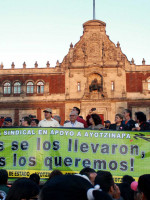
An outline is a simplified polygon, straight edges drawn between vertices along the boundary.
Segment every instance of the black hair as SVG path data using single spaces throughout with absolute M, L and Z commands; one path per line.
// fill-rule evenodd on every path
M 40 176 L 38 174 L 34 173 L 30 175 L 29 179 L 33 181 L 39 185 L 40 183 Z
M 118 113 L 119 114 L 114 115 L 116 116 L 120 117 L 119 118 L 123 120 L 123 115 Z
M 40 123 L 39 122 L 39 120 L 37 119 L 31 119 L 31 123 L 33 121 L 35 121 L 36 124 Z
M 90 173 L 95 173 L 97 172 L 93 169 L 89 167 L 86 167 L 82 169 L 79 173 L 79 174 L 84 175 L 86 175 L 89 179 L 90 177 Z
M 28 116 L 24 116 L 26 117 L 23 117 L 24 121 L 28 121 L 27 122 L 29 126 L 31 122 L 31 120 Z
M 135 112 L 135 115 L 139 121 L 140 122 L 146 122 L 147 120 L 146 119 L 146 115 L 142 112 Z
M 57 200 L 79 200 L 87 200 L 87 191 L 91 188 L 93 188 L 93 186 L 89 181 L 82 177 L 77 175 L 63 175 L 59 176 L 56 176 L 47 181 L 40 192 L 39 199 L 42 200 L 46 200 L 50 199 Z
M 6 185 L 8 180 L 8 172 L 4 169 L 0 169 L 0 185 L 4 185 L 2 184 Z
M 125 182 L 118 184 L 119 190 L 120 188 L 121 197 L 123 197 L 123 200 L 133 200 L 134 198 L 134 192 L 131 188 L 129 183 Z
M 98 170 L 97 173 L 99 175 L 109 172 L 110 171 Z
M 112 200 L 111 196 L 109 195 L 105 192 L 97 190 L 94 190 L 93 193 L 94 199 L 97 200 Z
M 12 185 L 12 186 L 9 191 L 7 195 L 6 200 L 17 200 L 26 199 L 30 199 L 37 196 L 39 193 L 39 188 L 37 184 L 31 180 L 27 178 L 20 178 L 16 180 Z
M 111 173 L 107 171 L 106 171 L 102 173 L 98 173 L 95 179 L 95 185 L 98 185 L 96 184 L 100 185 L 100 187 L 102 190 L 103 191 L 107 193 L 109 192 L 110 188 L 110 187 L 114 185 L 114 181 Z
M 139 192 L 143 192 L 147 200 L 149 200 L 150 198 L 150 174 L 145 174 L 141 176 L 140 175 L 138 182 L 138 188 Z
M 122 182 L 125 183 L 131 184 L 134 180 L 135 182 L 135 180 L 132 176 L 128 175 L 124 175 L 122 179 Z
M 131 110 L 127 109 L 125 109 L 125 112 L 129 113 L 130 118 L 132 118 L 132 114 Z
M 92 118 L 96 126 L 97 125 L 102 123 L 100 116 L 97 114 L 91 114 L 91 118 Z
M 80 112 L 80 109 L 77 107 L 72 107 L 75 108 L 77 111 L 79 116 Z
M 61 171 L 59 170 L 53 170 L 50 174 L 48 180 L 49 180 L 54 177 L 59 175 L 63 175 Z

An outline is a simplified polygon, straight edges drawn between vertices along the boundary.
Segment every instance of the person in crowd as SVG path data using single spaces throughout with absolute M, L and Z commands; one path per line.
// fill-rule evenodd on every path
M 46 183 L 43 187 L 41 191 L 39 196 L 39 200 L 50 200 L 48 199 L 57 200 L 87 200 L 91 199 L 100 200 L 111 200 L 111 198 L 105 192 L 101 191 L 99 191 L 99 186 L 95 187 L 91 184 L 89 180 L 86 176 L 80 175 L 76 174 L 78 175 L 68 175 L 56 176 L 52 178 L 48 181 Z
M 48 180 L 49 180 L 54 177 L 57 176 L 63 175 L 61 171 L 57 169 L 56 169 L 52 171 L 49 176 Z
M 3 125 L 2 123 L 2 127 L 12 127 L 13 125 L 12 126 L 12 121 L 11 117 L 6 117 L 4 120 Z
M 33 181 L 38 185 L 40 185 L 40 176 L 38 174 L 34 173 L 30 175 L 29 179 Z
M 80 110 L 78 107 L 73 107 L 72 111 L 75 111 L 77 115 L 77 121 L 84 124 L 84 128 L 87 128 L 88 126 L 85 120 L 80 117 L 79 118 Z
M 110 129 L 111 122 L 109 120 L 105 120 L 107 121 L 104 121 L 105 125 L 105 129 Z
M 70 122 L 64 124 L 64 127 L 69 127 L 80 128 L 84 128 L 84 124 L 77 121 L 77 119 L 78 115 L 76 111 L 71 111 L 70 116 Z
M 115 184 L 111 173 L 107 171 L 103 171 L 98 173 L 97 174 L 97 175 L 95 179 L 95 185 L 100 185 L 100 187 L 102 190 L 103 191 L 110 195 L 112 199 L 120 199 L 120 192 L 119 187 Z
M 123 115 L 124 113 L 124 117 L 125 119 L 122 123 L 124 127 L 124 130 L 128 130 L 126 131 L 133 130 L 131 129 L 135 127 L 135 122 L 136 121 L 132 120 L 132 113 L 129 109 L 125 109 Z
M 91 114 L 96 114 L 95 111 L 96 113 L 96 108 L 91 108 L 89 111 L 88 115 L 86 117 L 86 122 L 89 128 L 90 125 L 92 125 L 89 120 L 91 118 Z
M 33 181 L 28 178 L 20 178 L 16 180 L 12 185 L 12 186 L 9 191 L 7 195 L 6 200 L 23 200 L 38 199 L 39 191 L 39 186 Z
M 143 131 L 150 130 L 150 125 L 147 121 L 146 119 L 146 115 L 142 112 L 135 112 L 135 119 L 136 123 L 135 125 L 136 127 L 131 129 L 134 131 Z
M 39 121 L 39 120 L 35 118 L 36 119 L 31 119 L 31 121 L 30 126 L 33 127 L 38 127 Z
M 129 175 L 124 175 L 122 179 L 123 184 L 124 183 L 128 183 L 129 185 L 136 180 L 131 176 Z
M 118 130 L 116 131 L 123 130 L 123 122 L 122 124 L 123 120 L 123 116 L 120 114 L 116 114 L 115 117 L 115 124 L 111 124 L 109 128 L 109 129 L 114 130 Z
M 59 125 L 61 122 L 61 117 L 59 115 L 56 115 L 52 117 L 57 121 L 58 121 Z
M 2 197 L 2 199 L 5 199 L 8 193 L 9 189 L 8 185 L 7 187 L 8 179 L 8 172 L 6 170 L 2 169 L 0 169 L 0 194 Z
M 0 119 L 0 126 L 1 128 L 5 119 L 4 116 L 1 116 Z
M 40 121 L 38 125 L 38 127 L 60 127 L 59 122 L 58 124 L 58 120 L 57 122 L 56 120 L 52 118 L 52 109 L 51 108 L 47 108 L 42 112 L 44 112 L 45 118 L 45 119 Z
M 150 200 L 150 174 L 143 174 L 145 175 L 141 175 L 139 178 L 138 183 L 138 188 L 136 194 L 136 200 Z
M 21 122 L 21 126 L 25 127 L 29 127 L 31 122 L 31 119 L 28 117 L 26 116 L 22 118 Z
M 83 168 L 80 172 L 79 174 L 84 175 L 86 175 L 89 179 L 91 182 L 93 186 L 94 184 L 95 178 L 97 175 L 96 171 L 94 169 L 87 167 L 85 168 Z
M 118 186 L 120 190 L 121 198 L 122 196 L 123 200 L 134 200 L 134 192 L 131 188 L 129 183 L 125 182 L 121 182 L 123 183 L 119 183 Z
M 65 124 L 71 121 L 69 120 L 65 120 L 64 123 Z
M 100 115 L 95 114 L 91 114 L 91 118 L 89 120 L 92 125 L 87 128 L 94 130 L 104 129 L 104 126 L 100 123 L 102 122 L 100 117 L 98 116 Z

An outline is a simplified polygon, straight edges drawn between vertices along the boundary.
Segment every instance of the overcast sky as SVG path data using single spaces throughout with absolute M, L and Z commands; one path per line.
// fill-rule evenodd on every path
M 16 67 L 22 67 L 23 62 L 25 61 L 28 67 L 33 67 L 36 60 L 40 67 L 45 67 L 47 61 L 50 61 L 51 66 L 54 67 L 57 60 L 62 61 L 64 57 L 68 52 L 71 41 L 73 45 L 79 41 L 80 37 L 83 33 L 83 23 L 93 18 L 93 0 L 0 0 L 0 63 L 3 63 L 5 68 L 10 68 L 11 63 L 14 62 Z M 123 52 L 127 57 L 130 60 L 134 58 L 136 64 L 141 64 L 144 57 L 146 61 L 146 64 L 150 64 L 150 0 L 95 0 L 96 6 L 96 19 L 106 22 L 106 33 L 115 44 L 119 41 Z

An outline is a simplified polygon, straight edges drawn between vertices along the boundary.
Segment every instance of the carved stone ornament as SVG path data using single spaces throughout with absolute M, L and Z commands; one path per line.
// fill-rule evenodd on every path
M 102 90 L 102 87 L 100 83 L 97 82 L 99 81 L 95 78 L 91 83 L 89 87 L 90 92 L 97 90 L 99 92 L 103 91 Z

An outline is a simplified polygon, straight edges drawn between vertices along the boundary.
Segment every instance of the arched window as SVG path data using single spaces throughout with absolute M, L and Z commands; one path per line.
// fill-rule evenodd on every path
M 11 84 L 9 82 L 5 82 L 3 88 L 4 86 L 4 94 L 11 94 Z
M 37 84 L 37 93 L 39 94 L 44 93 L 44 83 L 41 81 L 40 80 Z
M 29 94 L 33 94 L 34 92 L 34 86 L 33 81 L 32 83 L 31 81 L 27 83 L 27 93 Z
M 148 79 L 148 89 L 150 92 L 150 79 Z
M 14 94 L 20 94 L 21 92 L 21 86 L 20 82 L 15 82 L 14 85 Z

